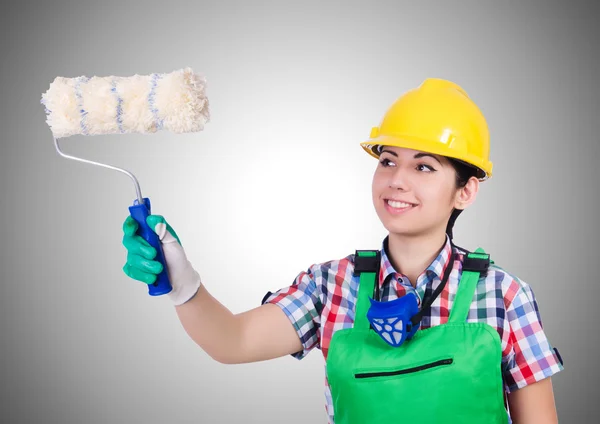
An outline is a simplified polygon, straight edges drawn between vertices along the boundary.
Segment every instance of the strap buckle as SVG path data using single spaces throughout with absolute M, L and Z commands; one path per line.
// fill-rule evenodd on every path
M 490 255 L 483 253 L 468 253 L 464 259 L 462 269 L 464 271 L 469 271 L 482 273 L 486 273 L 490 265 Z
M 363 272 L 378 272 L 380 268 L 381 256 L 380 251 L 376 250 L 356 250 L 355 254 L 354 263 L 354 274 L 355 276 L 359 275 Z M 365 254 L 367 255 L 360 255 Z

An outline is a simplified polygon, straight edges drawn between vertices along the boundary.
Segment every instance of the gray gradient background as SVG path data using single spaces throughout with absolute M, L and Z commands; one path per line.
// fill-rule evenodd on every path
M 448 78 L 461 84 L 480 106 L 490 123 L 495 177 L 483 185 L 477 203 L 458 219 L 456 242 L 468 248 L 485 247 L 503 267 L 531 284 L 537 296 L 547 335 L 566 360 L 566 371 L 553 378 L 561 423 L 593 422 L 600 412 L 597 355 L 599 233 L 596 224 L 598 204 L 599 113 L 597 13 L 588 2 L 321 2 L 169 2 L 74 1 L 14 2 L 1 8 L 0 259 L 1 421 L 8 423 L 211 423 L 256 422 L 325 423 L 322 356 L 317 350 L 301 362 L 287 357 L 263 363 L 226 367 L 213 361 L 187 338 L 166 298 L 149 298 L 145 287 L 127 278 L 121 270 L 126 255 L 121 243 L 121 225 L 135 194 L 131 182 L 121 174 L 68 161 L 56 155 L 39 98 L 56 76 L 150 74 L 190 66 L 207 77 L 212 119 L 203 133 L 188 135 L 73 137 L 62 141 L 66 152 L 127 167 L 139 177 L 144 192 L 175 227 L 209 290 L 235 313 L 257 306 L 265 292 L 288 285 L 311 264 L 340 258 L 359 248 L 377 248 L 386 234 L 371 204 L 370 183 L 377 162 L 358 147 L 397 96 L 429 77 Z

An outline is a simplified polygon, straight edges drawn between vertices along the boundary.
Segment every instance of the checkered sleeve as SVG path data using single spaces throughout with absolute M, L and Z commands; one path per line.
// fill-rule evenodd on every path
M 515 280 L 518 285 L 512 300 L 506 309 L 506 317 L 509 329 L 507 352 L 503 374 L 507 392 L 511 392 L 549 377 L 561 371 L 563 367 L 557 352 L 550 344 L 543 329 L 540 313 L 534 294 L 530 286 L 519 280 Z
M 320 297 L 321 287 L 321 279 L 318 265 L 313 265 L 306 271 L 300 272 L 296 277 L 292 285 L 281 289 L 274 293 L 267 293 L 262 303 L 271 303 L 280 307 L 294 326 L 302 344 L 303 350 L 291 355 L 298 359 L 302 359 L 315 347 L 320 348 L 320 316 L 322 309 L 322 303 Z

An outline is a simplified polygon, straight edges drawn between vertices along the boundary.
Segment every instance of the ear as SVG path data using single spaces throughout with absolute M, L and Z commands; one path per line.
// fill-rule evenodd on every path
M 465 186 L 457 190 L 454 201 L 454 208 L 464 210 L 475 201 L 479 188 L 479 180 L 475 177 L 471 177 L 467 182 Z

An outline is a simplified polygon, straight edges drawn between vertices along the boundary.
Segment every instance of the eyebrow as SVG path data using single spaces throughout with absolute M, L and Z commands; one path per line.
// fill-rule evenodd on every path
M 414 159 L 418 159 L 424 157 L 430 157 L 432 158 L 442 165 L 438 158 L 437 159 L 434 155 L 426 153 L 417 153 L 414 157 Z M 385 149 L 380 152 L 380 154 L 383 154 L 385 152 L 389 153 L 396 157 L 398 157 L 398 155 L 394 152 L 390 150 Z

